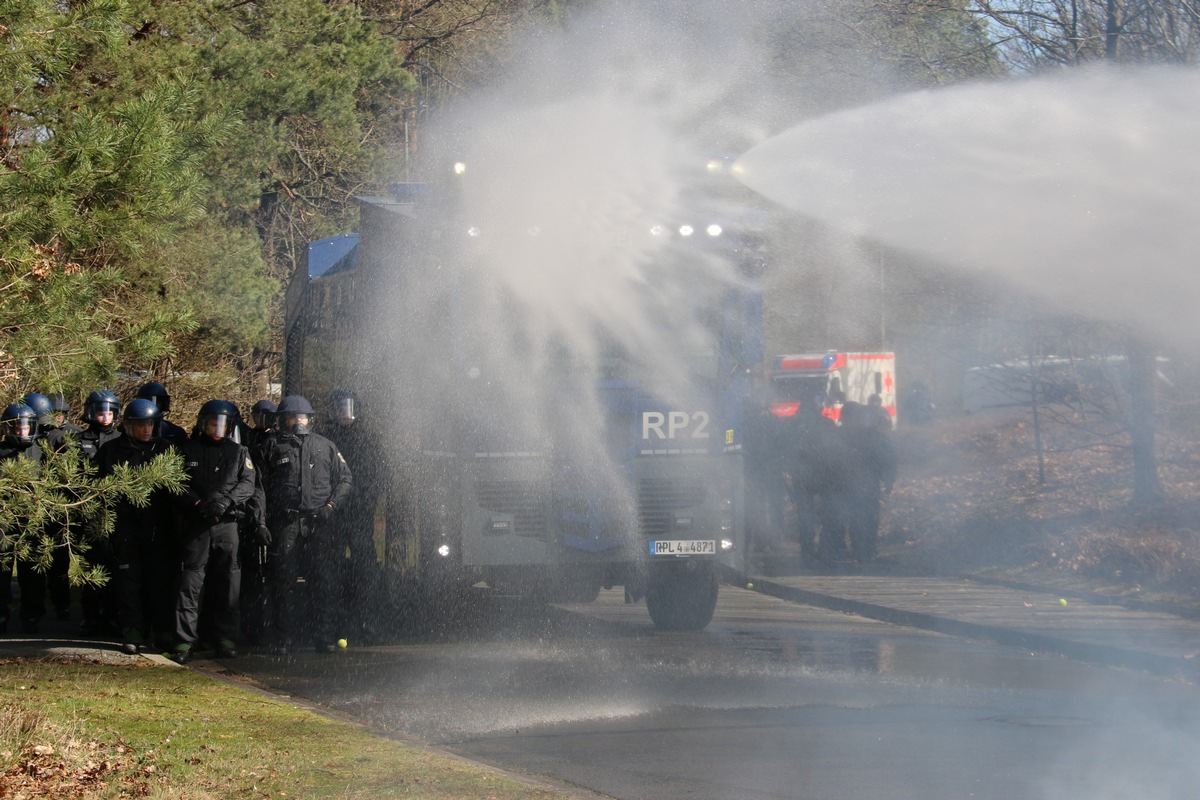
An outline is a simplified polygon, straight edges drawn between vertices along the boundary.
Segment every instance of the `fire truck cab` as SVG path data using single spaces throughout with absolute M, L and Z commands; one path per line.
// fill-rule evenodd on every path
M 824 405 L 823 414 L 835 421 L 839 421 L 842 407 L 846 402 L 855 402 L 866 406 L 873 405 L 872 398 L 877 396 L 879 405 L 894 429 L 897 423 L 895 372 L 895 354 L 891 352 L 841 352 L 831 351 L 826 353 L 782 355 L 775 358 L 770 376 L 774 399 L 772 410 L 777 416 L 793 416 L 803 403 L 821 401 Z

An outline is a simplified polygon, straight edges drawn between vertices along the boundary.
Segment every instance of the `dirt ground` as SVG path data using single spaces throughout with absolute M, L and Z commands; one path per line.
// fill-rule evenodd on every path
M 1019 583 L 1044 584 L 1200 611 L 1200 419 L 1178 414 L 1160 424 L 1157 440 L 1159 472 L 1164 492 L 1161 500 L 1140 509 L 1133 504 L 1133 480 L 1128 437 L 1111 427 L 1067 413 L 1043 414 L 1039 425 L 1043 451 L 1040 465 L 1031 411 L 1025 410 L 939 417 L 926 425 L 902 425 L 893 435 L 899 458 L 899 479 L 886 504 L 880 551 L 880 567 L 913 574 L 971 574 Z

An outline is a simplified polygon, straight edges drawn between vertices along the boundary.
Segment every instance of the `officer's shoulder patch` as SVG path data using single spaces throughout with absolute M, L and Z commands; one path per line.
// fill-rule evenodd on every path
M 245 460 L 245 467 L 249 470 L 254 471 L 254 466 L 252 461 L 248 456 Z
M 337 455 L 339 459 L 342 463 L 346 463 L 345 460 L 344 456 L 342 455 L 340 451 L 337 451 Z

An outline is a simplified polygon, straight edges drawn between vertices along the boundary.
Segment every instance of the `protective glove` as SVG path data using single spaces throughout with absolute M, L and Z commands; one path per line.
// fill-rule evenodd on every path
M 329 522 L 334 516 L 335 510 L 331 505 L 327 504 L 319 508 L 317 511 L 316 519 L 321 522 Z
M 258 525 L 254 538 L 255 544 L 261 547 L 269 546 L 272 542 L 272 533 L 266 525 Z
M 204 519 L 212 522 L 216 522 L 222 519 L 231 506 L 231 501 L 225 497 L 216 497 L 205 502 L 200 506 L 201 515 Z

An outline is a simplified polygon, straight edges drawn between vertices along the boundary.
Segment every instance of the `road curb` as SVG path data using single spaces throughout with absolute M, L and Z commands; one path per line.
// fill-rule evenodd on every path
M 1200 677 L 1200 666 L 1195 659 L 1131 650 L 1126 648 L 1076 641 L 1065 637 L 1008 627 L 965 621 L 941 613 L 910 611 L 789 586 L 761 576 L 746 576 L 730 570 L 723 576 L 728 583 L 783 600 L 849 613 L 875 620 L 955 636 L 991 641 L 1032 651 L 1052 653 L 1084 662 L 1142 670 L 1161 676 L 1197 681 Z

